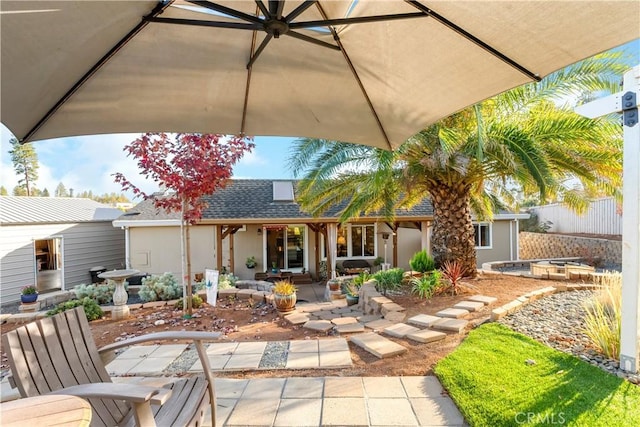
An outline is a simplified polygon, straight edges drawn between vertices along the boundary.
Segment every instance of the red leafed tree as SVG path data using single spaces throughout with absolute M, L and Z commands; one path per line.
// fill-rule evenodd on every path
M 156 182 L 162 187 L 171 190 L 159 198 L 146 194 L 121 173 L 115 173 L 115 182 L 120 184 L 124 191 L 132 191 L 136 196 L 141 195 L 145 200 L 151 198 L 156 206 L 170 212 L 180 212 L 182 220 L 183 257 L 183 280 L 186 280 L 186 313 L 189 318 L 192 314 L 192 294 L 190 248 L 190 225 L 196 223 L 201 217 L 206 204 L 201 197 L 210 194 L 223 187 L 232 174 L 232 166 L 241 159 L 245 152 L 249 152 L 255 147 L 250 137 L 233 137 L 217 134 L 178 134 L 174 136 L 163 133 L 146 133 L 124 148 L 128 155 L 136 159 L 143 176 Z

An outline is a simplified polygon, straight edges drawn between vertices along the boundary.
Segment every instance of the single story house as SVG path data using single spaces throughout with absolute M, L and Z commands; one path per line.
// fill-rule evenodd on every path
M 325 261 L 328 267 L 332 261 L 327 262 L 328 241 L 334 241 L 334 257 L 338 270 L 344 260 L 362 260 L 372 266 L 378 256 L 391 266 L 409 269 L 409 261 L 415 252 L 430 248 L 430 231 L 433 214 L 432 206 L 427 199 L 411 209 L 398 211 L 394 223 L 375 216 L 364 216 L 342 226 L 337 223 L 338 207 L 320 217 L 313 217 L 302 210 L 295 199 L 295 182 L 290 180 L 249 180 L 230 180 L 225 187 L 206 197 L 208 206 L 199 222 L 191 227 L 191 264 L 193 273 L 203 272 L 205 268 L 225 269 L 244 279 L 254 278 L 256 272 L 264 272 L 274 267 L 293 272 L 308 272 L 316 278 Z M 125 229 L 127 267 L 153 274 L 168 272 L 181 276 L 181 263 L 180 214 L 158 210 L 150 199 L 142 202 L 113 222 L 114 227 Z M 491 223 L 477 223 L 478 265 L 489 261 L 518 259 L 518 220 L 527 218 L 529 214 L 498 214 Z M 249 269 L 245 264 L 247 257 L 255 257 L 258 265 Z
M 36 284 L 39 292 L 58 289 L 69 289 L 78 284 L 91 282 L 90 269 L 97 266 L 103 266 L 108 269 L 123 268 L 125 261 L 125 231 L 112 227 L 112 221 L 121 215 L 121 211 L 88 199 L 77 198 L 23 197 L 0 196 L 0 296 L 3 304 L 20 300 L 20 288 L 28 284 Z

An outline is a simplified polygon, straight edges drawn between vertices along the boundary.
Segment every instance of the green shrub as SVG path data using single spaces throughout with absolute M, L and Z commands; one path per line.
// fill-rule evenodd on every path
M 328 278 L 328 268 L 326 260 L 322 260 L 319 264 L 319 268 L 318 275 L 320 280 L 327 280 Z
M 197 309 L 201 307 L 203 303 L 203 299 L 197 294 L 192 295 L 192 307 Z M 174 305 L 175 309 L 180 310 L 182 310 L 184 305 L 184 301 L 181 297 Z
M 603 288 L 592 299 L 585 303 L 586 314 L 585 319 L 586 326 L 585 331 L 586 334 L 599 351 L 609 358 L 619 359 L 621 327 L 622 273 L 614 272 L 593 279 L 595 284 L 599 285 Z
M 106 284 L 82 284 L 75 287 L 74 291 L 76 298 L 81 299 L 88 297 L 100 304 L 108 304 L 112 303 L 112 299 L 115 288 L 115 282 L 111 280 L 107 280 Z M 125 290 L 128 290 L 128 285 L 125 281 Z
M 440 284 L 441 285 L 442 273 L 436 270 L 435 270 L 428 274 L 425 274 L 421 277 L 415 277 L 411 279 L 410 283 L 412 286 L 412 292 L 417 295 L 421 298 L 431 298 Z
M 56 314 L 61 313 L 65 311 L 73 309 L 79 306 L 83 306 L 84 308 L 85 314 L 89 322 L 90 321 L 100 319 L 104 314 L 102 310 L 95 300 L 88 297 L 85 297 L 81 299 L 70 300 L 59 304 L 53 309 L 47 312 L 47 316 L 52 316 Z
M 400 268 L 395 268 L 383 271 L 379 271 L 372 276 L 377 281 L 376 289 L 386 295 L 387 291 L 399 289 L 402 283 L 403 278 L 404 270 Z
M 142 285 L 138 294 L 141 300 L 145 302 L 154 301 L 166 301 L 175 299 L 182 296 L 182 286 L 178 284 L 174 276 L 170 273 L 165 273 L 162 275 L 153 275 L 142 280 Z
M 361 272 L 357 277 L 353 278 L 353 281 L 356 286 L 360 287 L 365 283 L 370 280 L 371 276 L 369 273 L 365 272 Z
M 414 255 L 409 262 L 411 269 L 418 272 L 423 273 L 435 270 L 435 262 L 432 257 L 427 254 L 426 250 L 422 250 L 414 254 Z
M 226 289 L 235 287 L 236 282 L 239 278 L 231 273 L 227 273 L 229 274 L 221 274 L 219 277 L 218 285 L 218 289 Z

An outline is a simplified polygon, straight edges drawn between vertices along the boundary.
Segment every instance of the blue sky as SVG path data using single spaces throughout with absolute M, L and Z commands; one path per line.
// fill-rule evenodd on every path
M 92 190 L 94 194 L 120 192 L 120 186 L 114 183 L 112 173 L 121 172 L 146 192 L 154 191 L 157 187 L 154 182 L 147 182 L 139 175 L 136 163 L 123 152 L 123 147 L 134 140 L 140 134 L 122 134 L 52 139 L 34 142 L 33 145 L 37 153 L 40 167 L 37 188 L 41 189 L 47 188 L 52 195 L 59 182 L 63 183 L 67 189 L 73 188 L 75 193 Z M 256 148 L 244 157 L 234 168 L 234 178 L 293 178 L 286 166 L 290 145 L 296 138 L 270 137 L 257 137 L 255 140 Z M 1 159 L 0 182 L 10 193 L 17 183 L 18 178 L 15 174 L 8 152 L 11 148 L 10 141 L 12 134 L 3 124 L 1 128 L 0 153 Z
M 62 182 L 67 189 L 73 188 L 75 193 L 92 190 L 94 194 L 120 192 L 120 186 L 114 183 L 112 174 L 121 172 L 146 192 L 153 192 L 157 187 L 154 182 L 146 181 L 139 174 L 135 162 L 124 154 L 123 147 L 134 140 L 139 134 L 121 134 L 82 137 L 62 138 L 53 140 L 39 141 L 33 143 L 39 158 L 39 178 L 36 185 L 40 190 L 47 188 L 52 195 L 58 183 Z M 234 178 L 249 178 L 281 179 L 293 178 L 291 173 L 286 166 L 291 143 L 297 138 L 269 137 L 256 137 L 255 142 L 256 146 L 252 153 L 246 155 L 234 168 Z M 18 180 L 9 156 L 11 133 L 4 125 L 0 124 L 0 184 L 11 193 Z M 619 48 L 627 51 L 633 59 L 630 66 L 640 63 L 640 38 Z

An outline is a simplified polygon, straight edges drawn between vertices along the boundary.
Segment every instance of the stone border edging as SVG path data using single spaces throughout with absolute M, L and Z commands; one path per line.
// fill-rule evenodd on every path
M 545 287 L 534 291 L 529 292 L 500 307 L 494 308 L 491 312 L 490 321 L 494 322 L 509 314 L 513 313 L 530 302 L 555 293 L 560 292 L 579 290 L 596 290 L 601 288 L 600 286 L 593 284 L 557 284 L 559 285 Z

